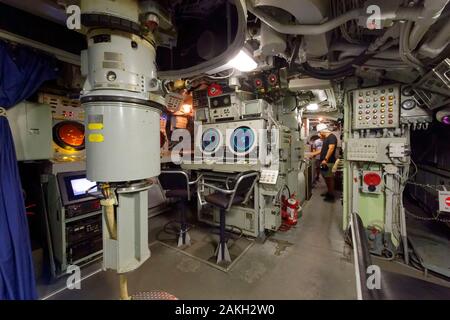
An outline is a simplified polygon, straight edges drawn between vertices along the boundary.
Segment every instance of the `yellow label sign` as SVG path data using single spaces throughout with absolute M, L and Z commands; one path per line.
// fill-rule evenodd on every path
M 104 127 L 102 123 L 89 123 L 88 125 L 88 129 L 91 130 L 102 130 Z
M 94 143 L 100 143 L 104 141 L 104 136 L 101 134 L 89 134 L 88 138 L 89 140 L 89 142 Z

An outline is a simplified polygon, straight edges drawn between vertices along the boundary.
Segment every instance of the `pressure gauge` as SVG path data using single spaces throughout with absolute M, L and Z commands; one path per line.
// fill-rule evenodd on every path
M 408 100 L 404 100 L 401 105 L 402 107 L 402 109 L 406 110 L 410 110 L 416 107 L 416 101 L 412 99 L 406 99 Z

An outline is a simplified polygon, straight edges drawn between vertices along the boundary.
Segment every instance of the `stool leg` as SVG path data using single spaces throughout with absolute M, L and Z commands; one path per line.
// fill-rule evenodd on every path
M 225 228 L 226 226 L 225 216 L 226 212 L 223 208 L 220 211 L 220 239 L 218 248 L 217 259 L 217 264 L 219 264 L 223 262 L 231 262 L 231 258 L 227 247 L 226 240 Z
M 180 232 L 178 240 L 178 247 L 189 246 L 191 245 L 191 240 L 189 235 L 187 231 L 187 226 L 186 215 L 187 207 L 184 201 L 185 200 L 181 200 L 178 206 L 180 211 Z

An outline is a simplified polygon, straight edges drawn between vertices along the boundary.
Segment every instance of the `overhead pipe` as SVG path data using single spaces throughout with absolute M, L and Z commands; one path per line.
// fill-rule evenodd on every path
M 366 17 L 367 15 L 363 8 L 351 10 L 339 16 L 320 24 L 298 24 L 294 25 L 290 24 L 284 24 L 279 22 L 259 8 L 255 8 L 251 0 L 247 0 L 247 10 L 276 31 L 283 34 L 300 35 L 319 35 L 332 30 L 349 21 Z M 390 12 L 383 12 L 381 19 L 420 21 L 426 19 L 422 14 L 422 8 L 404 8 L 402 7 L 397 10 Z
M 409 45 L 409 50 L 413 51 L 417 46 L 431 26 L 438 20 L 446 6 L 450 0 L 425 0 L 423 8 L 421 13 L 422 19 L 418 20 L 415 24 L 413 28 L 410 33 L 408 45 Z
M 325 22 L 321 24 L 301 25 L 292 25 L 284 24 L 280 23 L 268 15 L 260 9 L 253 7 L 250 1 L 247 1 L 247 9 L 254 15 L 273 29 L 278 32 L 283 34 L 300 35 L 319 35 L 327 32 L 336 28 L 345 23 L 349 21 L 358 19 L 362 13 L 362 9 L 357 9 L 349 11 L 338 17 L 334 19 Z
M 340 61 L 345 59 L 349 57 L 354 57 L 359 55 L 365 51 L 367 47 L 362 45 L 352 44 L 340 42 L 335 44 L 330 47 L 330 52 L 343 52 L 339 56 L 338 60 Z M 379 52 L 374 55 L 374 58 L 384 59 L 391 60 L 400 60 L 398 49 L 390 49 L 384 50 Z
M 450 40 L 450 20 L 447 20 L 447 22 L 437 33 L 434 37 L 420 47 L 418 52 L 422 55 L 430 58 L 434 58 L 438 56 L 447 46 Z

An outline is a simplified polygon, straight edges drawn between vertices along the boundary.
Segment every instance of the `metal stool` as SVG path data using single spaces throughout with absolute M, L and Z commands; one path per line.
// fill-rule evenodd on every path
M 218 188 L 217 186 L 205 183 L 201 183 L 202 186 L 212 189 L 216 191 L 206 196 L 204 201 L 220 209 L 220 240 L 217 249 L 217 264 L 225 263 L 229 263 L 232 261 L 229 253 L 225 231 L 226 227 L 226 213 L 230 210 L 232 206 L 242 204 L 247 202 L 256 183 L 259 176 L 258 172 L 247 172 L 239 174 L 236 178 L 233 189 L 226 189 Z
M 180 229 L 178 239 L 178 247 L 187 246 L 191 245 L 191 240 L 187 228 L 186 211 L 187 213 L 187 204 L 191 199 L 193 191 L 191 186 L 196 185 L 201 177 L 200 175 L 195 181 L 189 181 L 189 177 L 186 172 L 179 170 L 163 170 L 158 178 L 162 187 L 165 191 L 165 196 L 168 198 L 175 198 L 179 200 L 177 204 L 180 214 Z

